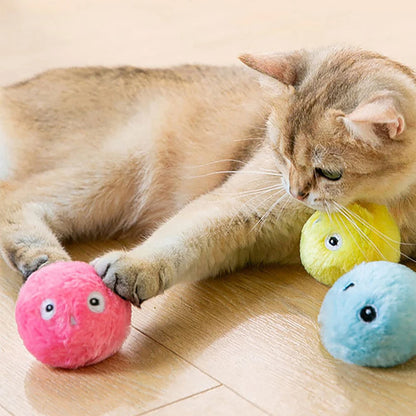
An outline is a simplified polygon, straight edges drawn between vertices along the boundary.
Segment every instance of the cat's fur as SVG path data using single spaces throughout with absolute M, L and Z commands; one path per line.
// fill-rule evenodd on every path
M 259 85 L 257 72 L 244 68 L 186 66 L 163 70 L 145 70 L 129 67 L 112 69 L 96 68 L 52 70 L 27 81 L 2 89 L 0 97 L 0 225 L 0 247 L 5 260 L 26 277 L 43 264 L 70 258 L 61 245 L 63 240 L 131 233 L 135 236 L 151 235 L 141 244 L 129 252 L 111 252 L 94 261 L 95 268 L 111 288 L 137 305 L 178 282 L 196 280 L 238 268 L 250 263 L 291 262 L 298 260 L 298 245 L 301 228 L 313 209 L 337 209 L 337 205 L 363 200 L 387 204 L 399 222 L 404 242 L 416 243 L 416 138 L 416 81 L 410 69 L 377 54 L 351 49 L 330 48 L 312 52 L 300 51 L 287 55 L 243 56 L 242 61 L 262 73 Z M 343 172 L 340 180 L 332 181 L 318 175 L 319 169 Z M 403 245 L 403 252 L 413 254 L 412 245 Z

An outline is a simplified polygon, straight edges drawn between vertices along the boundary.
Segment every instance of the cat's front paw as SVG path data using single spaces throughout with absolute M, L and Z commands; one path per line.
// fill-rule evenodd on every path
M 35 247 L 23 246 L 11 251 L 7 252 L 8 258 L 14 267 L 20 271 L 25 282 L 28 279 L 30 275 L 42 267 L 58 261 L 71 261 L 70 257 L 64 250 L 59 247 L 51 247 L 47 246 L 43 247 L 33 246 Z
M 164 287 L 163 281 L 161 277 L 161 270 L 159 265 L 140 260 L 132 254 L 120 251 L 113 251 L 91 262 L 97 273 L 103 280 L 107 286 L 120 296 L 138 306 L 145 300 L 150 298 L 163 291 Z

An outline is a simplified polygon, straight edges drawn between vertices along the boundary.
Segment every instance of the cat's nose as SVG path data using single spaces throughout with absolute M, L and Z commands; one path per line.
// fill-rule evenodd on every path
M 298 191 L 295 197 L 299 200 L 302 201 L 306 199 L 308 197 L 309 193 L 307 192 L 302 191 Z
M 302 201 L 304 200 L 308 197 L 309 193 L 310 192 L 299 190 L 295 191 L 297 190 L 290 189 L 290 193 L 294 198 L 300 200 L 298 201 Z

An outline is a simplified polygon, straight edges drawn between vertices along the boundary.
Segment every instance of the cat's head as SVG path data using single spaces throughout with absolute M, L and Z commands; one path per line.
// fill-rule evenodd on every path
M 274 150 L 278 167 L 283 174 L 284 184 L 291 195 L 314 209 L 321 210 L 337 210 L 337 204 L 346 205 L 358 201 L 363 201 L 387 204 L 405 195 L 416 182 L 416 141 L 413 137 L 416 133 L 416 82 L 412 71 L 406 67 L 377 54 L 358 50 L 333 48 L 314 52 L 298 51 L 286 55 L 242 56 L 241 60 L 249 66 L 262 73 L 262 84 L 271 95 L 272 108 L 268 123 L 268 134 Z

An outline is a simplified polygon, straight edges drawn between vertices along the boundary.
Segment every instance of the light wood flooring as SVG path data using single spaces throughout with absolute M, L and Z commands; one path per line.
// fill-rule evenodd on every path
M 345 364 L 331 358 L 321 345 L 318 336 L 317 315 L 327 289 L 308 276 L 300 266 L 282 267 L 278 266 L 242 271 L 226 277 L 175 287 L 134 311 L 132 322 L 133 330 L 120 353 L 99 365 L 74 371 L 53 370 L 37 362 L 24 348 L 18 336 L 14 320 L 14 306 L 21 278 L 0 261 L 0 415 L 30 416 L 103 415 L 203 415 L 236 416 L 254 415 L 360 415 L 395 416 L 416 415 L 416 360 L 392 369 L 367 369 Z M 100 64 L 113 65 L 165 66 L 182 63 L 237 64 L 236 56 L 245 51 L 277 51 L 339 43 L 354 44 L 379 51 L 416 67 L 416 4 L 403 1 L 389 2 L 353 0 L 346 2 L 323 1 L 233 0 L 194 1 L 190 0 L 60 0 L 0 0 L 0 83 L 4 85 L 51 67 Z M 84 243 L 70 246 L 70 251 L 75 259 L 89 261 L 105 250 L 122 247 L 122 241 Z

